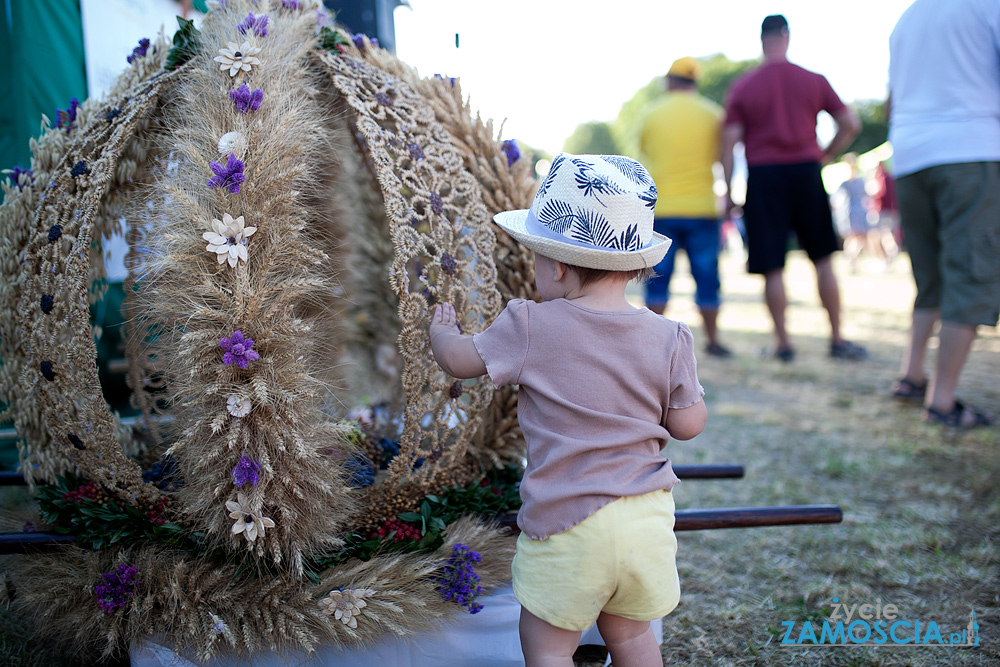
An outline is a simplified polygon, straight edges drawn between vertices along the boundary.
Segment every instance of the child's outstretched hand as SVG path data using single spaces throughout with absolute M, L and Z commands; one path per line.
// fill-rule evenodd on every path
M 454 307 L 449 302 L 444 302 L 436 306 L 429 332 L 432 340 L 438 333 L 461 333 L 457 325 L 457 319 Z
M 457 324 L 456 311 L 450 303 L 444 302 L 436 306 L 429 330 L 432 353 L 440 366 L 449 374 L 461 379 L 477 377 L 486 373 L 486 367 L 476 348 L 472 337 L 463 335 Z

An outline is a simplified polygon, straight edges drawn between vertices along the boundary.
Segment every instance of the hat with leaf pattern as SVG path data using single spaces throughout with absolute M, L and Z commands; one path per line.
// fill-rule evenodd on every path
M 556 156 L 529 209 L 507 211 L 494 215 L 494 221 L 514 238 L 533 251 L 566 264 L 597 269 L 624 271 L 654 267 L 664 256 L 671 243 L 670 239 L 653 231 L 654 208 L 658 194 L 652 178 L 640 163 L 628 157 L 608 155 L 576 155 L 561 153 Z

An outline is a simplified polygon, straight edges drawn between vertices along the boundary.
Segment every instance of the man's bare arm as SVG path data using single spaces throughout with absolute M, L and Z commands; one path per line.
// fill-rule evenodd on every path
M 722 127 L 721 150 L 720 161 L 722 165 L 727 189 L 727 201 L 725 213 L 728 218 L 731 214 L 732 210 L 735 206 L 731 199 L 732 187 L 732 180 L 734 165 L 733 153 L 735 146 L 743 141 L 744 133 L 744 127 L 740 124 L 729 124 Z
M 828 164 L 841 154 L 854 140 L 861 131 L 861 123 L 856 113 L 850 108 L 846 106 L 833 117 L 837 127 L 837 132 L 824 152 L 821 161 L 822 166 Z

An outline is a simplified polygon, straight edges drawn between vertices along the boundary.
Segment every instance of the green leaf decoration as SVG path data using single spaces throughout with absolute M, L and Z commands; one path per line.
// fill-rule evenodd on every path
M 345 46 L 351 43 L 347 36 L 337 30 L 334 30 L 327 27 L 323 27 L 320 32 L 320 44 L 322 48 L 330 52 L 335 52 L 339 51 L 338 46 Z
M 200 45 L 200 32 L 194 25 L 193 20 L 186 20 L 179 16 L 177 18 L 179 28 L 173 36 L 173 45 L 167 56 L 164 67 L 167 70 L 175 70 L 195 56 Z

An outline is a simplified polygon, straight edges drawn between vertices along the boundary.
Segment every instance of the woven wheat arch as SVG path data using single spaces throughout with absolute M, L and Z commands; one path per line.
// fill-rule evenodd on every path
M 50 635 L 106 652 L 154 631 L 205 659 L 217 652 L 367 642 L 386 632 L 405 633 L 429 627 L 453 609 L 436 591 L 430 575 L 441 566 L 441 555 L 400 553 L 353 561 L 305 578 L 303 560 L 341 545 L 344 531 L 366 529 L 413 507 L 426 493 L 475 480 L 487 469 L 520 459 L 524 448 L 515 422 L 516 393 L 493 388 L 488 379 L 459 382 L 440 371 L 431 358 L 426 333 L 430 307 L 444 299 L 458 306 L 466 333 L 482 330 L 511 298 L 532 296 L 530 253 L 490 225 L 494 212 L 529 206 L 534 184 L 527 159 L 509 165 L 492 124 L 474 116 L 456 81 L 425 77 L 365 40 L 333 47 L 319 35 L 310 3 L 230 1 L 208 15 L 182 66 L 165 70 L 170 44 L 161 37 L 121 75 L 106 99 L 84 102 L 71 129 L 46 126 L 33 146 L 32 175 L 5 187 L 0 211 L 3 321 L 0 330 L 2 388 L 22 443 L 22 469 L 32 484 L 72 471 L 98 483 L 119 503 L 143 507 L 159 497 L 130 455 L 143 448 L 174 457 L 186 481 L 173 501 L 178 523 L 206 537 L 227 559 L 193 558 L 162 543 L 90 552 L 77 548 L 17 562 L 9 572 L 18 585 L 17 606 L 34 613 Z M 129 241 L 126 354 L 134 404 L 142 411 L 142 441 L 110 411 L 101 394 L 88 307 L 103 295 L 102 241 L 121 228 Z M 351 488 L 344 462 L 351 448 L 343 416 L 363 401 L 386 403 L 399 424 L 400 453 L 372 488 Z M 231 470 L 242 455 L 261 462 L 260 479 L 246 499 L 276 524 L 252 542 L 233 535 L 225 502 L 236 500 Z M 479 571 L 486 586 L 505 580 L 513 546 L 494 529 L 468 517 L 450 527 L 447 544 L 463 543 L 487 555 Z M 142 575 L 128 614 L 95 614 L 92 582 L 121 562 L 134 563 Z M 227 214 L 256 229 L 233 266 L 207 250 L 204 233 Z M 354 628 L 322 612 L 318 600 L 336 588 L 367 590 L 367 606 Z M 227 43 L 248 39 L 259 48 L 258 62 L 232 76 L 214 60 Z M 219 341 L 238 332 L 252 340 L 257 357 L 244 365 L 225 363 Z M 225 162 L 228 153 L 243 164 L 241 187 L 210 187 L 211 161 Z M 239 35 L 236 28 L 250 11 L 263 14 L 269 4 L 267 35 Z M 243 85 L 263 93 L 257 108 L 242 111 L 229 93 Z M 249 406 L 249 413 L 234 417 L 229 400 Z

